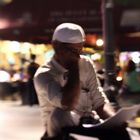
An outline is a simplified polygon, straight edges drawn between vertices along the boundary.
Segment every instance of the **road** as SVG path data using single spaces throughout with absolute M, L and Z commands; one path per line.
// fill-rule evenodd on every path
M 33 107 L 27 106 L 21 106 L 19 101 L 0 101 L 0 139 L 3 140 L 39 140 L 41 135 L 43 134 L 43 127 L 42 122 L 40 116 L 39 107 L 37 106 L 31 106 Z

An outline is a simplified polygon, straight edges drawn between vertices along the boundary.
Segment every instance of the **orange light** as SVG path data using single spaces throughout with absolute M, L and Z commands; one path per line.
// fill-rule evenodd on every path
M 96 45 L 96 35 L 87 34 L 86 37 L 86 42 L 93 45 Z

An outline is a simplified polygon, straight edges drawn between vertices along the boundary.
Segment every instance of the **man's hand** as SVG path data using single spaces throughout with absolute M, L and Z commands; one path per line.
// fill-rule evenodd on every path
M 96 110 L 98 114 L 102 119 L 106 119 L 113 116 L 114 114 L 115 116 L 115 111 L 112 106 L 108 103 L 104 104 L 103 106 L 101 106 L 97 109 Z

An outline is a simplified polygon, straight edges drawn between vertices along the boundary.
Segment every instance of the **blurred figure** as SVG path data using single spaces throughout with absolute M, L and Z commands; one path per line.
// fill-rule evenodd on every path
M 39 66 L 40 65 L 35 62 L 36 58 L 36 55 L 32 54 L 31 55 L 31 61 L 27 68 L 28 79 L 27 84 L 27 94 L 29 105 L 31 105 L 31 106 L 35 104 L 38 104 L 38 100 L 36 92 L 34 87 L 33 80 L 34 75 Z
M 136 64 L 131 60 L 129 60 L 127 66 L 126 65 L 126 70 L 124 74 L 123 83 L 123 90 L 122 92 L 133 94 L 140 94 L 140 72 L 136 71 Z

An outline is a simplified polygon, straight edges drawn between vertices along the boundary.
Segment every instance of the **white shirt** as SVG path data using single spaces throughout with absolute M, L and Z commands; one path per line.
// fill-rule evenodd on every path
M 62 96 L 61 87 L 62 87 L 66 84 L 67 80 L 64 75 L 69 71 L 63 67 L 53 59 L 52 59 L 44 65 L 40 66 L 40 67 L 37 71 L 34 77 L 34 82 L 38 97 L 41 109 L 41 110 L 45 124 L 46 124 L 48 120 L 47 120 L 49 116 L 55 107 L 59 107 L 62 108 L 62 106 L 61 102 Z M 108 102 L 109 102 L 104 93 L 100 91 L 100 86 L 97 79 L 92 61 L 87 57 L 83 56 L 82 55 L 79 62 L 80 78 L 81 93 L 80 96 L 79 101 L 75 109 L 77 113 L 78 112 L 83 112 L 88 111 L 95 110 L 102 105 Z

